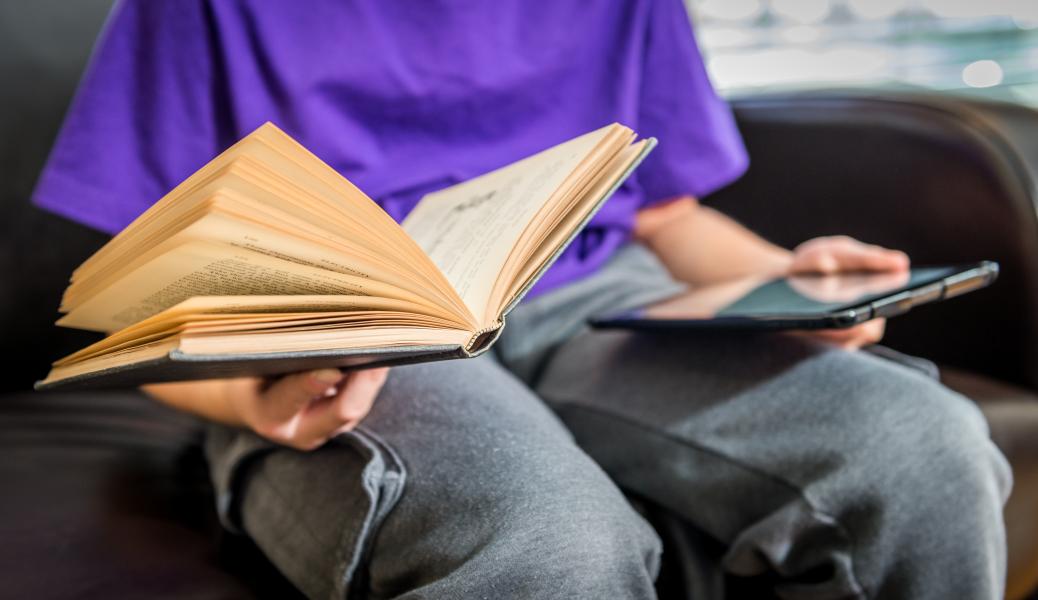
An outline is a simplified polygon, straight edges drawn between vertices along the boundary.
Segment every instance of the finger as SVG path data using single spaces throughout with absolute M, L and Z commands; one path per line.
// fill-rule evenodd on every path
M 870 345 L 879 343 L 882 339 L 884 335 L 887 322 L 886 318 L 878 318 L 867 322 L 862 325 L 862 334 L 860 338 L 859 348 Z
M 856 350 L 868 345 L 878 343 L 882 338 L 885 331 L 886 320 L 881 318 L 871 320 L 853 327 L 841 329 L 831 329 L 811 330 L 795 332 L 798 336 L 816 340 L 850 350 Z
M 840 267 L 835 254 L 835 248 L 856 242 L 852 237 L 839 236 L 825 236 L 811 239 L 799 245 L 794 251 L 793 261 L 791 267 L 791 273 L 807 273 L 830 274 L 838 272 Z
M 322 397 L 328 389 L 333 388 L 344 376 L 338 369 L 322 369 L 314 371 L 298 373 L 285 376 L 276 381 L 262 394 L 259 409 L 261 418 L 268 422 L 278 423 L 292 419 L 314 399 Z
M 865 244 L 851 237 L 842 235 L 815 238 L 804 243 L 797 247 L 791 267 L 793 273 L 813 273 L 830 274 L 842 271 L 854 270 L 875 271 L 890 271 L 907 270 L 910 262 L 907 255 L 902 252 L 888 249 L 878 246 Z
M 885 328 L 885 319 L 876 319 L 847 329 L 824 331 L 822 335 L 843 348 L 851 350 L 856 350 L 868 345 L 878 343 L 882 338 Z
M 816 339 L 835 346 L 850 350 L 860 347 L 859 340 L 860 333 L 852 329 L 845 330 L 823 330 L 816 332 L 813 337 Z
M 909 269 L 909 259 L 905 253 L 876 246 L 864 244 L 854 241 L 835 244 L 831 249 L 832 257 L 837 264 L 839 271 L 902 271 Z
M 847 329 L 824 329 L 822 330 L 804 330 L 789 332 L 794 336 L 839 347 L 847 347 L 854 336 L 854 333 Z
M 802 273 L 832 274 L 839 271 L 840 265 L 832 251 L 822 247 L 815 247 L 811 248 L 807 248 L 802 251 L 795 254 L 790 270 L 793 274 Z
M 335 434 L 352 429 L 368 414 L 387 376 L 388 369 L 370 369 L 351 373 L 339 386 L 339 391 L 335 396 L 312 402 L 302 413 L 296 429 L 296 440 L 304 446 L 313 447 L 321 444 Z

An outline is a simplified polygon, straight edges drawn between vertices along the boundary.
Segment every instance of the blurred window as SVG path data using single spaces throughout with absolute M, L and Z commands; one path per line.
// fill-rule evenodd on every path
M 757 91 L 825 86 L 923 87 L 930 89 L 963 91 L 1038 106 L 1038 0 L 687 0 L 712 79 L 723 95 L 744 95 Z

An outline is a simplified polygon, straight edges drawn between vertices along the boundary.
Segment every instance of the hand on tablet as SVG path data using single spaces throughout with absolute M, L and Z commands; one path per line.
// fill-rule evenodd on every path
M 872 273 L 843 273 L 831 275 L 801 274 L 792 275 L 786 278 L 791 288 L 806 298 L 820 302 L 831 303 L 848 303 L 869 295 L 877 294 L 902 287 L 911 280 L 911 270 Z
M 789 274 L 831 274 L 853 272 L 889 272 L 892 277 L 907 277 L 910 261 L 907 255 L 902 252 L 864 243 L 847 236 L 829 236 L 811 239 L 794 249 Z M 801 335 L 821 340 L 849 349 L 854 349 L 880 342 L 885 330 L 886 319 L 875 319 L 851 328 L 797 332 Z M 817 294 L 823 297 L 828 292 L 824 289 L 797 290 L 813 297 Z
M 848 236 L 822 236 L 809 240 L 794 248 L 789 274 L 829 274 L 853 272 L 888 272 L 907 271 L 910 266 L 909 257 L 903 252 L 861 242 Z

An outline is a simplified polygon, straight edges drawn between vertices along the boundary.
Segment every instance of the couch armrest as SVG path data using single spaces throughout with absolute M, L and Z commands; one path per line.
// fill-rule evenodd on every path
M 813 236 L 841 233 L 907 251 L 917 264 L 998 260 L 1003 274 L 992 289 L 922 309 L 891 321 L 886 343 L 900 350 L 1038 389 L 1038 272 L 1038 219 L 1035 202 L 1038 167 L 1038 112 L 1019 106 L 926 92 L 816 91 L 738 99 L 732 103 L 751 157 L 751 168 L 740 181 L 704 200 L 787 248 Z

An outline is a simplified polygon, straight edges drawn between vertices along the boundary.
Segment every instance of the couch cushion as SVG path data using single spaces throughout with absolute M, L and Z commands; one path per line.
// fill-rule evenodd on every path
M 131 391 L 81 394 L 15 394 L 0 396 L 0 477 L 4 491 L 0 498 L 0 555 L 5 596 L 24 598 L 114 598 L 137 597 L 160 598 L 291 597 L 297 595 L 246 539 L 223 535 L 215 518 L 209 481 L 200 445 L 200 423 Z

